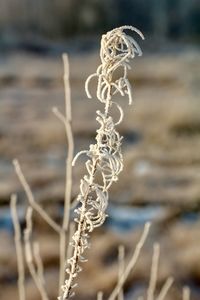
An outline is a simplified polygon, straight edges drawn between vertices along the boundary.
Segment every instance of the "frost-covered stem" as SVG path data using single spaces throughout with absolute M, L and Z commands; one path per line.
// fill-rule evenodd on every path
M 85 232 L 84 228 L 84 222 L 86 209 L 88 198 L 89 193 L 91 189 L 94 179 L 94 174 L 95 176 L 97 161 L 99 160 L 95 160 L 94 162 L 93 160 L 93 168 L 92 172 L 90 176 L 90 184 L 83 200 L 82 207 L 82 213 L 78 222 L 77 237 L 77 246 L 78 247 L 74 248 L 73 258 L 73 262 L 71 266 L 70 271 L 69 277 L 67 283 L 68 284 L 67 288 L 63 294 L 63 299 L 67 299 L 69 296 L 69 294 L 73 285 L 73 281 L 75 277 L 74 275 L 77 273 L 77 269 L 80 255 L 79 251 L 79 247 L 81 247 L 81 240 L 82 234 L 86 233 Z
M 89 83 L 92 78 L 97 77 L 97 90 L 96 94 L 97 98 L 104 106 L 104 112 L 98 111 L 96 119 L 100 126 L 96 133 L 96 143 L 90 145 L 89 150 L 80 151 L 75 157 L 72 163 L 74 165 L 80 155 L 85 154 L 89 157 L 85 165 L 88 173 L 81 179 L 80 186 L 80 192 L 77 199 L 80 205 L 75 211 L 77 215 L 76 221 L 77 223 L 77 229 L 72 238 L 72 243 L 73 250 L 72 257 L 67 260 L 69 267 L 65 270 L 68 274 L 68 278 L 62 287 L 63 292 L 60 296 L 60 299 L 64 300 L 74 295 L 71 291 L 76 285 L 74 279 L 82 269 L 79 263 L 86 261 L 83 255 L 84 251 L 89 247 L 88 241 L 89 235 L 96 227 L 100 226 L 104 223 L 106 216 L 106 210 L 108 203 L 108 192 L 111 185 L 118 180 L 118 176 L 123 168 L 123 159 L 121 151 L 121 142 L 122 138 L 115 127 L 123 120 L 123 111 L 121 107 L 113 101 L 113 96 L 118 93 L 122 96 L 128 95 L 130 105 L 132 101 L 130 84 L 127 78 L 127 71 L 130 67 L 129 60 L 135 57 L 135 54 L 141 55 L 141 51 L 134 39 L 126 34 L 124 30 L 128 29 L 136 32 L 143 36 L 140 32 L 133 27 L 129 26 L 123 26 L 113 30 L 102 36 L 100 53 L 101 65 L 97 68 L 96 73 L 91 75 L 86 81 L 85 87 L 88 98 L 92 98 L 89 91 Z M 118 109 L 120 114 L 119 120 L 115 123 L 110 113 L 110 109 L 114 103 Z M 115 79 L 114 74 L 119 67 L 124 71 L 120 78 Z M 65 122 L 64 117 L 57 111 L 54 111 L 64 124 Z M 96 170 L 100 176 L 95 176 Z

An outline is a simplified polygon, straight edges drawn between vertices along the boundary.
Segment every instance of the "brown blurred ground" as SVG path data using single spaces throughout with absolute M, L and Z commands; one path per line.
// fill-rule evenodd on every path
M 122 241 L 125 245 L 129 256 L 139 237 L 141 227 L 135 226 L 121 235 L 120 231 L 120 209 L 116 218 L 116 207 L 134 207 L 143 209 L 147 215 L 146 219 L 152 218 L 148 214 L 149 210 L 159 209 L 157 214 L 153 214 L 153 226 L 148 242 L 135 270 L 126 287 L 128 293 L 127 299 L 132 299 L 145 289 L 148 281 L 153 242 L 157 241 L 161 242 L 161 260 L 158 287 L 159 289 L 168 275 L 175 276 L 175 284 L 167 299 L 176 300 L 180 299 L 181 285 L 188 284 L 192 289 L 192 299 L 200 299 L 200 142 L 200 55 L 198 51 L 188 50 L 180 53 L 153 55 L 146 55 L 140 59 L 136 59 L 129 77 L 134 88 L 134 104 L 130 108 L 124 98 L 121 103 L 125 111 L 125 119 L 118 129 L 124 135 L 124 144 L 123 148 L 125 168 L 119 182 L 112 187 L 111 198 L 112 205 L 110 209 L 111 218 L 106 227 L 93 234 L 91 251 L 87 254 L 90 258 L 81 277 L 77 299 L 95 299 L 95 291 L 102 290 L 107 294 L 114 285 L 117 274 L 116 257 L 117 247 Z M 0 205 L 2 224 L 0 239 L 4 242 L 0 249 L 0 299 L 5 300 L 12 298 L 16 291 L 16 264 L 13 237 L 9 231 L 9 201 L 11 192 L 18 192 L 20 207 L 24 207 L 26 201 L 11 164 L 13 158 L 17 157 L 21 163 L 28 180 L 37 198 L 54 217 L 59 218 L 64 194 L 64 164 L 66 153 L 64 129 L 51 111 L 52 106 L 58 106 L 62 111 L 63 105 L 62 62 L 60 57 L 43 57 L 20 52 L 1 57 L 0 69 Z M 73 128 L 75 136 L 76 152 L 87 147 L 94 140 L 96 126 L 95 111 L 102 108 L 95 100 L 87 100 L 84 90 L 84 82 L 88 75 L 94 72 L 99 63 L 98 54 L 70 56 L 73 121 Z M 50 293 L 53 300 L 57 295 L 56 285 L 58 257 L 57 238 L 48 230 L 39 218 L 35 216 L 35 234 L 41 240 L 42 254 L 47 270 L 46 275 Z M 79 180 L 84 171 L 84 157 L 77 164 L 74 170 L 73 197 L 77 195 Z M 28 299 L 39 299 L 31 281 L 27 275 Z M 40 236 L 37 232 L 40 225 Z M 93 81 L 93 91 L 96 86 Z

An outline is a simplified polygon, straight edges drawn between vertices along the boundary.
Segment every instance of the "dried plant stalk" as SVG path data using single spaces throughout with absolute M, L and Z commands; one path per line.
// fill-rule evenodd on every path
M 138 260 L 142 248 L 145 242 L 149 232 L 150 227 L 150 223 L 146 223 L 141 237 L 139 241 L 136 246 L 135 250 L 129 262 L 124 271 L 123 276 L 122 275 L 116 286 L 109 297 L 108 300 L 114 300 L 118 296 L 120 292 L 130 273 L 133 269 Z
M 37 275 L 40 280 L 41 281 L 43 285 L 45 285 L 44 270 L 43 263 L 41 258 L 40 251 L 39 243 L 36 240 L 33 244 L 33 251 L 34 259 L 36 263 L 37 269 Z
M 156 286 L 158 274 L 158 266 L 160 254 L 160 245 L 157 243 L 155 243 L 153 248 L 153 252 L 151 270 L 150 277 L 149 286 L 147 290 L 147 296 L 143 297 L 144 296 L 140 296 L 137 300 L 144 300 L 142 299 L 152 300 L 156 299 L 157 300 L 164 300 L 173 282 L 173 278 L 171 277 L 168 278 L 162 287 L 160 292 L 158 296 L 156 298 L 155 295 Z
M 121 277 L 123 277 L 125 266 L 125 249 L 124 245 L 120 245 L 118 248 L 118 281 L 120 281 Z M 118 300 L 124 300 L 123 286 L 119 293 L 118 298 Z
M 15 236 L 15 243 L 17 259 L 18 275 L 18 285 L 19 299 L 21 300 L 25 300 L 25 270 L 24 266 L 23 249 L 22 242 L 20 225 L 16 207 L 17 201 L 17 197 L 14 193 L 11 197 L 11 201 L 10 204 L 12 219 L 14 228 Z
M 14 159 L 13 162 L 14 167 L 17 175 L 20 181 L 25 192 L 30 205 L 47 223 L 50 227 L 51 227 L 58 233 L 60 233 L 61 228 L 46 212 L 35 200 L 34 196 L 26 179 L 23 173 L 20 165 L 17 159 Z
M 103 292 L 101 291 L 100 290 L 97 294 L 97 300 L 103 300 Z
M 130 67 L 129 61 L 135 57 L 135 54 L 141 55 L 142 53 L 138 45 L 134 39 L 123 31 L 128 29 L 136 32 L 143 38 L 142 32 L 130 26 L 123 26 L 113 30 L 102 36 L 100 53 L 101 63 L 96 72 L 88 78 L 85 86 L 87 95 L 90 99 L 89 84 L 91 79 L 96 77 L 98 82 L 96 95 L 98 99 L 104 106 L 104 112 L 97 111 L 97 122 L 101 125 L 97 131 L 96 140 L 96 144 L 91 144 L 89 150 L 80 151 L 75 157 L 73 161 L 73 166 L 79 156 L 84 153 L 89 157 L 86 163 L 87 175 L 84 176 L 80 184 L 80 193 L 78 197 L 78 201 L 80 205 L 76 210 L 77 216 L 75 220 L 77 223 L 77 229 L 72 239 L 73 255 L 68 261 L 69 266 L 66 271 L 68 274 L 68 278 L 62 287 L 63 293 L 59 298 L 63 300 L 67 299 L 75 293 L 71 290 L 77 285 L 73 283 L 75 278 L 81 270 L 80 263 L 86 261 L 83 256 L 84 252 L 89 246 L 88 240 L 89 234 L 96 227 L 102 225 L 106 217 L 105 211 L 107 207 L 108 199 L 108 191 L 113 182 L 118 181 L 118 176 L 123 168 L 123 160 L 121 152 L 121 142 L 122 138 L 117 131 L 116 126 L 123 120 L 123 111 L 121 107 L 113 101 L 113 96 L 117 94 L 123 96 L 127 95 L 131 105 L 132 101 L 131 87 L 127 77 L 127 71 Z M 110 108 L 116 104 L 120 114 L 119 120 L 115 123 L 110 113 Z M 122 70 L 122 74 L 119 78 L 114 79 L 117 70 Z M 98 174 L 101 174 L 101 181 L 98 180 Z
M 36 271 L 35 265 L 33 259 L 32 247 L 31 243 L 32 227 L 32 207 L 29 206 L 27 210 L 26 219 L 26 228 L 24 231 L 25 254 L 25 256 L 27 264 L 29 271 L 40 294 L 42 300 L 49 300 L 44 284 L 43 274 L 41 275 L 42 268 L 41 265 L 41 258 L 38 258 L 39 252 L 38 252 L 34 254 L 38 257 L 37 258 L 36 264 L 38 268 Z
M 71 121 L 72 123 L 71 100 L 71 93 L 69 81 L 69 63 L 67 54 L 63 54 L 64 72 L 63 81 L 64 79 L 65 95 L 65 116 L 60 112 L 57 107 L 53 107 L 53 111 L 58 118 L 63 122 L 65 129 L 67 140 L 67 148 L 66 171 L 65 193 L 64 208 L 64 213 L 63 218 L 62 227 L 60 231 L 60 260 L 59 283 L 59 294 L 63 293 L 62 292 L 61 287 L 64 283 L 65 277 L 65 272 L 66 252 L 67 254 L 66 248 L 67 234 L 69 222 L 70 204 L 71 200 L 72 186 L 72 163 L 74 152 L 74 142 Z
M 154 244 L 153 251 L 152 263 L 151 270 L 149 286 L 147 292 L 147 300 L 154 300 L 154 295 L 156 287 L 158 271 L 158 265 L 160 253 L 160 248 L 159 244 Z
M 171 277 L 169 277 L 164 284 L 157 298 L 155 299 L 158 300 L 164 300 L 168 292 L 174 281 L 175 280 Z
M 183 300 L 190 300 L 190 296 L 191 292 L 189 287 L 185 286 L 183 289 Z

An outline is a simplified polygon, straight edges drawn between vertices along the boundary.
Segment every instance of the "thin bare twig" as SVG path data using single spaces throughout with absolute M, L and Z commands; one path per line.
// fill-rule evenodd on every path
M 164 300 L 164 299 L 166 296 L 168 292 L 168 291 L 172 285 L 174 280 L 172 277 L 169 277 L 164 284 L 157 298 L 155 299 L 158 300 Z
M 72 188 L 72 162 L 74 154 L 74 142 L 71 123 L 72 122 L 71 101 L 71 93 L 69 79 L 69 63 L 67 54 L 63 54 L 64 74 L 63 78 L 64 82 L 65 94 L 65 116 L 59 111 L 57 107 L 54 107 L 52 110 L 59 120 L 64 124 L 67 140 L 67 149 L 66 170 L 65 193 L 64 208 L 64 212 L 62 225 L 62 229 L 60 232 L 60 264 L 59 285 L 59 294 L 61 294 L 61 288 L 64 283 L 65 278 L 65 274 L 66 250 L 67 232 L 69 223 L 70 207 Z
M 63 114 L 61 113 L 57 107 L 54 107 L 53 106 L 52 111 L 59 120 L 65 125 L 66 125 L 66 120 Z
M 25 255 L 28 268 L 30 273 L 39 292 L 42 299 L 43 300 L 49 300 L 48 296 L 43 283 L 41 279 L 38 275 L 33 262 L 32 248 L 30 238 L 31 240 L 32 228 L 32 212 L 33 210 L 31 206 L 29 206 L 27 210 L 26 219 L 26 228 L 24 231 L 24 235 L 25 251 Z
M 97 294 L 97 300 L 103 300 L 103 292 L 101 291 L 100 290 Z
M 58 233 L 60 233 L 61 228 L 46 212 L 35 200 L 33 194 L 27 181 L 23 173 L 20 165 L 17 159 L 13 159 L 13 164 L 15 168 L 16 173 L 20 181 L 27 196 L 29 203 L 34 210 L 38 212 L 38 213 L 54 230 Z
M 66 177 L 65 194 L 64 211 L 63 228 L 65 231 L 68 229 L 69 219 L 70 206 L 72 187 L 72 162 L 74 154 L 74 142 L 71 123 L 72 122 L 71 101 L 71 93 L 69 79 L 69 65 L 68 58 L 67 54 L 63 54 L 64 72 L 64 78 L 65 96 L 66 126 L 66 132 L 68 144 L 68 151 L 66 163 Z
M 118 248 L 118 281 L 120 281 L 121 277 L 123 277 L 125 266 L 125 249 L 124 245 L 120 245 Z M 118 300 L 122 300 L 124 299 L 123 286 L 119 293 L 118 298 Z
M 157 278 L 158 272 L 158 265 L 160 253 L 160 247 L 158 243 L 154 244 L 153 251 L 152 263 L 151 270 L 149 286 L 147 292 L 147 300 L 154 300 L 154 295 L 156 287 Z
M 191 292 L 189 287 L 187 286 L 186 285 L 183 289 L 183 300 L 190 300 L 190 296 Z
M 23 250 L 21 236 L 21 232 L 19 220 L 16 207 L 17 200 L 17 196 L 14 194 L 12 195 L 11 196 L 11 200 L 10 204 L 12 219 L 14 228 L 15 236 L 15 243 L 17 259 L 18 275 L 18 285 L 19 299 L 21 300 L 25 300 L 25 272 L 23 254 Z
M 37 273 L 38 277 L 43 284 L 44 285 L 45 285 L 44 270 L 43 263 L 41 258 L 40 251 L 39 243 L 36 240 L 33 244 L 33 251 L 34 257 L 37 267 Z
M 109 297 L 108 300 L 115 300 L 118 295 L 121 289 L 128 277 L 130 273 L 134 267 L 137 261 L 140 254 L 142 248 L 145 242 L 149 232 L 150 227 L 150 223 L 146 223 L 141 237 L 136 247 L 131 259 L 126 267 L 123 275 L 118 282 L 116 286 Z M 161 300 L 160 298 L 159 300 Z

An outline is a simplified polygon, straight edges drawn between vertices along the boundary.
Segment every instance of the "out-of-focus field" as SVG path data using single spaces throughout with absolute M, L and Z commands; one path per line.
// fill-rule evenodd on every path
M 192 50 L 176 54 L 147 55 L 134 61 L 129 78 L 133 86 L 134 104 L 130 107 L 125 99 L 119 101 L 124 108 L 125 116 L 123 123 L 119 127 L 119 131 L 124 137 L 123 149 L 125 166 L 119 181 L 111 188 L 110 197 L 109 218 L 104 226 L 91 236 L 92 247 L 88 252 L 89 262 L 85 265 L 82 273 L 76 299 L 95 299 L 97 290 L 103 290 L 106 296 L 115 284 L 117 277 L 117 247 L 122 242 L 126 247 L 127 258 L 130 256 L 139 237 L 145 221 L 150 219 L 153 223 L 150 235 L 136 267 L 125 287 L 127 299 L 135 299 L 146 289 L 149 277 L 153 243 L 157 241 L 161 244 L 161 256 L 159 270 L 158 291 L 168 276 L 173 275 L 175 282 L 166 300 L 181 300 L 181 286 L 190 285 L 192 292 L 192 300 L 200 299 L 200 116 L 200 52 Z M 15 297 L 17 273 L 14 243 L 9 208 L 10 194 L 17 191 L 19 197 L 19 213 L 22 224 L 27 200 L 16 177 L 12 164 L 13 158 L 18 158 L 37 199 L 51 215 L 58 220 L 62 212 L 62 205 L 64 190 L 66 147 L 64 129 L 51 111 L 52 105 L 64 110 L 64 97 L 62 77 L 62 60 L 58 57 L 46 57 L 36 56 L 21 52 L 1 57 L 0 64 L 0 276 L 0 300 L 7 300 Z M 87 55 L 70 57 L 70 77 L 72 93 L 73 127 L 75 138 L 76 151 L 87 148 L 94 141 L 97 125 L 94 112 L 102 106 L 95 100 L 88 100 L 84 91 L 84 82 L 88 75 L 94 72 L 99 63 L 98 54 Z M 34 236 L 39 239 L 46 272 L 47 287 L 52 300 L 57 297 L 58 259 L 58 239 L 36 214 L 34 216 Z M 77 196 L 80 177 L 85 173 L 84 164 L 85 160 L 82 156 L 74 168 L 73 198 Z M 37 300 L 38 296 L 27 270 L 27 300 Z M 95 79 L 91 85 L 94 97 Z M 113 114 L 118 117 L 117 112 Z

